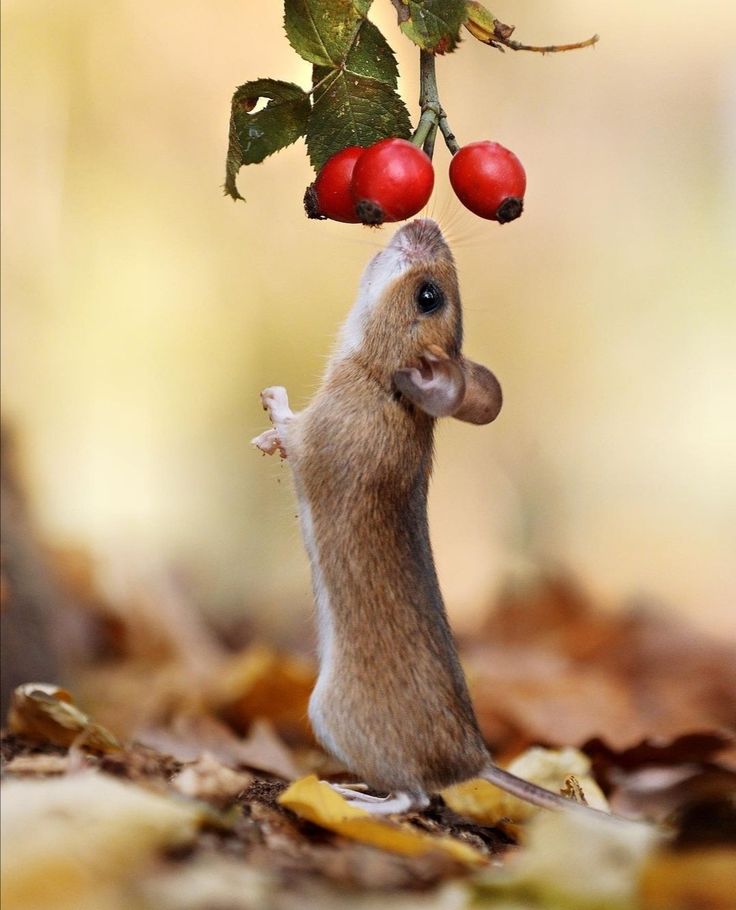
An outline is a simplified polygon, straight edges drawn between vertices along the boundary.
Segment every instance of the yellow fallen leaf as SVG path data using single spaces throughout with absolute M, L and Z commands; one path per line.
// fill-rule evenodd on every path
M 608 811 L 607 801 L 591 773 L 590 761 L 586 755 L 574 748 L 566 748 L 555 750 L 534 747 L 527 750 L 507 766 L 510 772 L 524 779 L 558 793 L 569 786 L 568 779 L 572 777 L 580 788 L 588 805 Z M 539 810 L 534 806 L 508 794 L 485 780 L 474 779 L 448 788 L 441 793 L 446 804 L 459 814 L 487 824 L 493 824 L 505 817 L 521 822 L 531 817 Z
M 96 723 L 76 706 L 70 692 L 55 685 L 44 683 L 29 683 L 17 687 L 13 694 L 8 714 L 8 727 L 13 733 L 61 746 L 68 747 L 75 743 L 82 747 L 104 752 L 121 750 L 120 744 L 110 731 Z
M 192 840 L 205 817 L 202 805 L 153 793 L 136 785 L 91 771 L 70 776 L 40 780 L 9 780 L 3 784 L 2 801 L 1 903 L 10 910 L 114 910 L 132 906 L 129 889 L 139 871 L 156 860 L 162 848 L 186 843 Z
M 640 906 L 637 897 L 643 866 L 661 838 L 656 830 L 640 822 L 627 822 L 611 817 L 559 812 L 541 812 L 529 821 L 525 848 L 516 852 L 502 870 L 486 870 L 473 882 L 479 895 L 473 906 L 497 908 L 500 897 L 520 899 L 525 907 L 563 908 L 567 910 L 630 910 Z M 686 910 L 685 905 L 666 905 L 668 910 Z M 655 910 L 665 910 L 665 905 L 659 905 Z M 693 910 L 696 904 L 688 904 L 688 910 Z
M 326 783 L 319 781 L 314 774 L 294 782 L 279 798 L 279 803 L 295 812 L 298 816 L 353 840 L 404 855 L 418 855 L 434 851 L 440 851 L 469 866 L 478 866 L 487 863 L 487 858 L 479 851 L 450 836 L 437 837 L 416 830 L 409 825 L 371 816 L 366 810 L 350 804 Z
M 689 850 L 669 851 L 658 851 L 651 856 L 642 873 L 640 883 L 641 904 L 647 910 L 687 910 L 691 908 L 707 908 L 711 910 L 730 910 L 734 907 L 736 891 L 736 848 L 729 845 L 716 845 Z

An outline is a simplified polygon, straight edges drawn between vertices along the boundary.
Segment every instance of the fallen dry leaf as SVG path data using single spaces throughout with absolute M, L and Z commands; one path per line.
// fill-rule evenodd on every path
M 224 808 L 232 804 L 236 797 L 250 785 L 253 779 L 252 775 L 235 771 L 219 762 L 216 758 L 206 753 L 199 759 L 183 768 L 171 781 L 174 788 L 185 796 L 206 801 L 220 808 Z
M 168 726 L 151 728 L 139 731 L 136 737 L 137 741 L 157 750 L 168 753 L 180 761 L 187 762 L 200 758 L 204 753 L 209 753 L 222 763 L 234 767 L 245 766 L 270 773 L 287 780 L 294 780 L 303 775 L 288 749 L 275 731 L 271 722 L 265 719 L 253 721 L 248 737 L 244 739 L 237 737 L 230 728 L 216 718 L 205 714 L 177 714 Z
M 43 683 L 29 683 L 17 687 L 13 694 L 8 715 L 8 728 L 13 733 L 62 746 L 76 745 L 81 748 L 104 752 L 120 750 L 121 746 L 117 739 L 108 731 L 75 706 L 71 693 L 55 685 Z
M 564 789 L 568 778 L 573 776 L 581 788 L 586 802 L 593 807 L 608 811 L 608 805 L 606 799 L 592 775 L 590 759 L 577 749 L 569 748 L 553 750 L 534 746 L 510 763 L 507 770 L 516 775 L 555 792 L 560 792 Z M 447 805 L 459 814 L 486 824 L 495 824 L 504 818 L 522 821 L 531 817 L 540 811 L 537 807 L 516 798 L 485 780 L 477 779 L 457 784 L 443 791 L 442 795 Z
M 192 840 L 204 816 L 201 808 L 195 804 L 171 799 L 93 771 L 70 776 L 43 780 L 10 780 L 3 785 L 2 839 L 2 905 L 13 910 L 91 910 L 120 906 L 116 896 L 121 885 L 145 863 L 151 861 L 161 847 L 182 844 Z
M 37 777 L 59 775 L 67 772 L 69 764 L 69 755 L 48 754 L 40 753 L 40 754 L 16 756 L 5 764 L 3 770 L 5 774 Z
M 525 847 L 511 861 L 507 869 L 500 872 L 493 870 L 481 873 L 477 880 L 480 902 L 474 906 L 497 907 L 499 896 L 524 898 L 524 907 L 566 910 L 631 910 L 637 906 L 637 896 L 641 872 L 658 839 L 655 829 L 636 822 L 624 822 L 613 818 L 589 817 L 578 813 L 542 812 L 529 821 Z
M 488 860 L 481 852 L 449 836 L 434 837 L 418 831 L 407 824 L 402 824 L 374 817 L 361 808 L 351 805 L 325 782 L 320 782 L 314 774 L 292 784 L 278 799 L 278 803 L 294 811 L 298 816 L 353 840 L 405 855 L 418 855 L 434 851 L 445 853 L 464 865 L 473 866 L 484 865 Z
M 256 719 L 267 718 L 285 735 L 309 742 L 313 741 L 313 735 L 307 717 L 308 702 L 315 680 L 313 664 L 291 656 L 281 655 L 263 645 L 255 645 L 230 660 L 213 685 L 210 697 L 212 708 L 239 732 L 245 733 Z
M 185 865 L 178 863 L 174 866 L 144 880 L 138 889 L 144 900 L 144 910 L 268 910 L 273 907 L 273 896 L 276 886 L 275 879 L 265 871 L 243 863 L 241 858 L 236 859 L 212 855 L 196 856 Z M 305 910 L 303 903 L 299 910 Z
M 289 751 L 279 737 L 270 721 L 261 717 L 253 722 L 247 738 L 240 743 L 240 759 L 243 764 L 253 768 L 274 774 L 286 780 L 296 780 L 301 773 L 294 759 Z
M 198 759 L 206 752 L 214 756 L 222 763 L 235 767 L 242 762 L 242 740 L 234 734 L 231 728 L 213 716 L 200 711 L 195 713 L 189 712 L 176 712 L 166 724 L 145 727 L 134 732 L 136 741 L 160 752 L 167 753 L 179 761 L 188 762 Z
M 685 851 L 657 851 L 649 858 L 642 872 L 641 887 L 642 910 L 719 910 L 732 910 L 736 904 L 736 847 L 723 846 Z
M 465 643 L 465 663 L 482 730 L 497 753 L 511 745 L 537 743 L 580 746 L 598 736 L 616 750 L 624 750 L 649 738 L 673 738 L 704 729 L 735 729 L 734 696 L 736 689 L 736 648 L 733 643 L 710 639 L 684 622 L 649 606 L 637 606 L 626 611 L 598 610 L 579 584 L 564 575 L 547 575 L 534 583 L 512 586 L 501 594 L 480 635 Z

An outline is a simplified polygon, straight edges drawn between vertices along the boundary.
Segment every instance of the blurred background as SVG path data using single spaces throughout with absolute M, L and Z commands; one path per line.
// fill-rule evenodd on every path
M 310 72 L 285 41 L 281 3 L 106 0 L 6 0 L 3 4 L 3 419 L 16 438 L 23 476 L 43 539 L 89 553 L 109 597 L 173 570 L 213 621 L 224 629 L 241 623 L 278 642 L 299 642 L 310 625 L 310 587 L 286 465 L 256 456 L 248 440 L 266 426 L 257 393 L 268 384 L 285 384 L 296 407 L 309 400 L 366 262 L 392 232 L 306 220 L 300 200 L 312 174 L 301 142 L 239 176 L 246 205 L 222 197 L 230 95 L 238 83 L 265 76 L 309 84 Z M 441 95 L 460 142 L 492 137 L 513 149 L 525 164 L 529 180 L 525 217 L 506 228 L 474 218 L 453 198 L 446 175 L 449 153 L 438 147 L 436 193 L 427 212 L 446 227 L 458 261 L 466 315 L 466 352 L 498 373 L 506 402 L 499 421 L 486 429 L 446 421 L 440 428 L 430 514 L 436 558 L 452 622 L 470 635 L 505 582 L 552 567 L 566 570 L 612 610 L 646 597 L 720 636 L 736 636 L 736 413 L 736 256 L 736 6 L 714 0 L 692 7 L 670 2 L 612 5 L 601 0 L 498 1 L 491 8 L 525 42 L 545 44 L 602 35 L 596 49 L 551 56 L 498 53 L 469 38 L 437 66 Z M 416 118 L 417 53 L 396 28 L 393 8 L 382 0 L 371 14 L 398 53 L 404 97 Z

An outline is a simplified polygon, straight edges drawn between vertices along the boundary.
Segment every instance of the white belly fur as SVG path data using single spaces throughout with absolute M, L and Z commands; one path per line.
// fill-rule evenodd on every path
M 301 530 L 311 566 L 312 579 L 316 608 L 319 662 L 319 675 L 309 703 L 309 717 L 317 739 L 334 755 L 344 762 L 347 761 L 337 746 L 325 721 L 322 705 L 322 697 L 330 686 L 334 667 L 334 632 L 328 591 L 324 582 L 314 530 L 310 506 L 303 497 L 299 496 L 299 510 Z

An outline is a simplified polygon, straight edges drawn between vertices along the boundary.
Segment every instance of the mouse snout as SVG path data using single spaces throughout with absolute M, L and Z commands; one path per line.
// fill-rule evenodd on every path
M 410 264 L 419 261 L 434 261 L 441 258 L 452 259 L 449 247 L 443 236 L 439 226 L 433 219 L 426 218 L 413 220 L 398 230 L 390 242 L 389 247 L 401 253 Z

